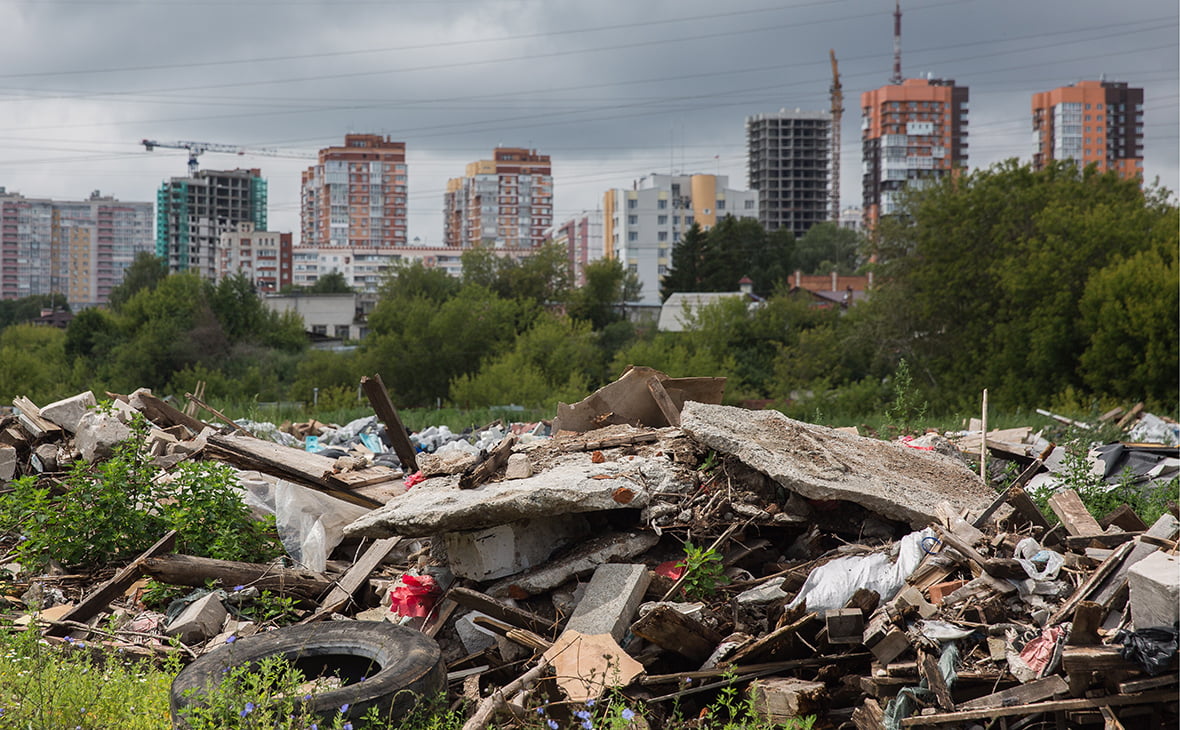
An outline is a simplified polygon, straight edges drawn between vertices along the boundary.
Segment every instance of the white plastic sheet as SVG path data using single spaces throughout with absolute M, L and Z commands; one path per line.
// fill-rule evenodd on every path
M 246 493 L 246 504 L 265 513 L 275 515 L 280 540 L 293 560 L 310 570 L 320 572 L 325 569 L 328 556 L 342 540 L 344 527 L 370 511 L 363 507 L 351 504 L 293 483 L 254 471 L 237 472 L 239 483 Z
M 932 530 L 928 529 L 908 534 L 897 543 L 897 556 L 892 558 L 884 552 L 878 552 L 867 555 L 839 558 L 812 570 L 795 599 L 788 605 L 792 608 L 805 600 L 808 611 L 817 611 L 842 608 L 858 589 L 864 588 L 876 591 L 882 603 L 891 600 L 904 584 L 906 578 L 916 569 L 924 554 L 921 545 L 922 538 L 935 536 Z

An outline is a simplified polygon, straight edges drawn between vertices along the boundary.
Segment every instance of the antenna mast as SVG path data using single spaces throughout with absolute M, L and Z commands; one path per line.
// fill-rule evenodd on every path
M 900 0 L 896 0 L 894 17 L 893 64 L 893 73 L 890 83 L 895 85 L 899 85 L 903 82 L 901 70 L 901 19 Z
M 833 48 L 829 51 L 832 70 L 832 84 L 830 90 L 832 123 L 831 132 L 831 169 L 832 179 L 830 195 L 830 217 L 833 222 L 838 222 L 840 214 L 840 168 L 841 132 L 843 105 L 842 85 L 840 81 L 836 57 Z

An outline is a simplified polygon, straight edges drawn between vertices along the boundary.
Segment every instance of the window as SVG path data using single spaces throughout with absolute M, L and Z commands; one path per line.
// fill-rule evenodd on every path
M 667 241 L 668 235 L 668 231 L 660 231 L 657 235 L 658 241 Z
M 662 209 L 666 209 L 668 201 L 665 199 L 661 199 L 657 201 L 657 208 Z
M 638 242 L 638 232 L 634 231 L 628 232 L 628 242 Z
M 716 201 L 716 210 L 725 210 L 726 202 L 723 198 Z
M 628 225 L 638 225 L 638 215 L 628 215 Z
M 335 325 L 335 337 L 342 339 L 349 339 L 349 329 L 350 329 L 348 325 Z
M 656 222 L 660 225 L 666 225 L 668 221 L 668 215 L 659 215 Z
M 755 206 L 755 201 L 752 199 L 748 199 L 744 201 L 744 208 L 747 210 L 752 210 Z
M 637 199 L 628 199 L 627 206 L 629 209 L 633 209 L 637 208 L 638 203 Z

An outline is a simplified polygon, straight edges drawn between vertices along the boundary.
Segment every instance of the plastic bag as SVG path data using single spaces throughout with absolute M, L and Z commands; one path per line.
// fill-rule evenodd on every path
M 1178 649 L 1178 630 L 1173 627 L 1144 628 L 1134 631 L 1121 631 L 1115 636 L 1115 643 L 1121 643 L 1120 655 L 1126 660 L 1136 662 L 1149 676 L 1155 676 L 1168 670 Z
M 891 600 L 904 584 L 906 578 L 916 569 L 924 554 L 920 544 L 923 538 L 935 536 L 932 530 L 928 529 L 908 534 L 899 541 L 897 557 L 892 562 L 885 551 L 877 552 L 868 555 L 839 558 L 812 570 L 796 597 L 787 607 L 793 608 L 805 600 L 808 611 L 818 611 L 842 608 L 858 589 L 865 588 L 878 592 L 882 603 Z

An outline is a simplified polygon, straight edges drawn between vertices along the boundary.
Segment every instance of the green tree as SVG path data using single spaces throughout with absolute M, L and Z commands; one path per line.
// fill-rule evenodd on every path
M 462 254 L 464 284 L 472 284 L 484 287 L 506 299 L 530 299 L 539 304 L 547 304 L 564 300 L 570 285 L 570 266 L 566 249 L 556 244 L 548 244 L 537 249 L 525 257 L 518 259 L 490 247 L 477 247 L 469 249 Z
M 65 356 L 66 333 L 57 328 L 36 326 L 29 324 L 17 324 L 5 328 L 0 334 L 0 400 L 10 404 L 14 396 L 24 395 L 40 405 L 74 394 L 68 382 L 70 373 Z
M 449 275 L 444 269 L 428 268 L 419 259 L 409 263 L 402 261 L 395 266 L 382 283 L 380 289 L 380 301 L 406 300 L 422 298 L 435 303 L 441 303 L 455 296 L 460 288 L 460 281 Z
M 640 292 L 640 283 L 636 274 L 627 270 L 620 260 L 603 258 L 589 263 L 585 268 L 586 284 L 570 292 L 566 310 L 572 318 L 590 322 L 594 330 L 600 330 L 615 322 L 622 320 L 625 316 L 623 308 L 627 302 L 636 301 Z
M 869 303 L 878 324 L 877 342 L 895 343 L 914 371 L 915 383 L 926 381 L 941 392 L 943 403 L 973 403 L 979 390 L 988 386 L 996 405 L 1032 405 L 1067 389 L 1084 387 L 1078 362 L 1090 339 L 1079 305 L 1090 278 L 1115 261 L 1162 244 L 1177 247 L 1175 209 L 1160 192 L 1143 193 L 1138 183 L 1090 167 L 1082 171 L 1070 162 L 1055 163 L 1038 172 L 1013 161 L 943 180 L 921 191 L 910 190 L 903 199 L 901 214 L 884 220 L 879 228 L 880 284 Z
M 34 295 L 12 300 L 0 300 L 0 329 L 16 324 L 28 323 L 40 316 L 43 310 L 52 310 L 56 309 L 69 312 L 70 308 L 63 294 L 47 294 Z
M 707 268 L 705 257 L 706 235 L 700 225 L 694 221 L 685 234 L 672 248 L 671 266 L 661 281 L 660 292 L 662 300 L 666 300 L 672 293 L 703 291 L 702 286 Z
M 353 293 L 354 289 L 348 285 L 347 280 L 341 272 L 334 270 L 316 278 L 315 282 L 307 288 L 307 293 L 320 294 L 349 293 Z
M 132 263 L 124 272 L 122 281 L 111 290 L 108 299 L 111 309 L 118 310 L 137 293 L 144 289 L 153 289 L 168 276 L 168 269 L 166 261 L 149 252 L 138 252 Z
M 858 270 L 864 245 L 864 237 L 855 230 L 843 228 L 832 222 L 824 222 L 812 226 L 796 243 L 794 253 L 794 266 L 806 274 L 827 274 L 834 271 L 841 275 L 852 275 Z

